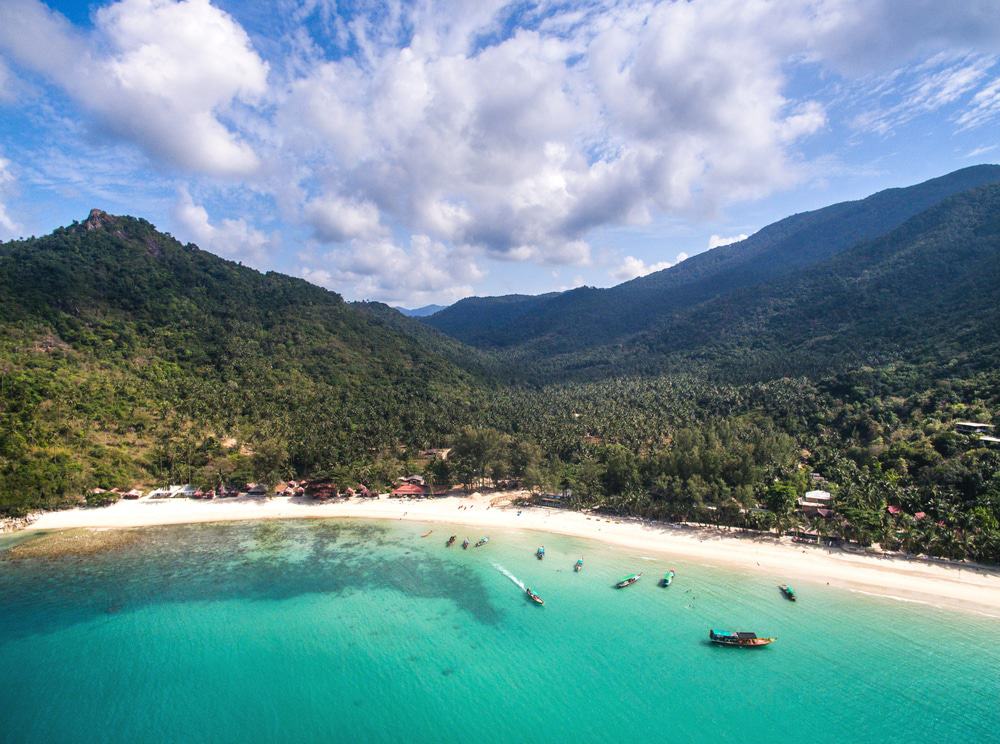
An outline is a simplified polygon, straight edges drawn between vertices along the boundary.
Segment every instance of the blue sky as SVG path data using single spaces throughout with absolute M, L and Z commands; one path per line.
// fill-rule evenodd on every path
M 179 238 L 254 267 L 291 273 L 355 298 L 409 305 L 450 302 L 470 294 L 536 293 L 586 284 L 607 286 L 671 264 L 799 211 L 926 179 L 972 164 L 1000 161 L 1000 15 L 993 0 L 968 0 L 948 7 L 923 0 L 694 0 L 690 2 L 338 2 L 334 0 L 49 2 L 4 0 L 0 13 L 0 239 L 42 233 L 85 216 L 91 206 L 144 217 Z

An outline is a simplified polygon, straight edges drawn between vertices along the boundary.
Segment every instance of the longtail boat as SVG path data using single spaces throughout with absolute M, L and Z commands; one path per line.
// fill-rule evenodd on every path
M 462 544 L 462 548 L 467 550 L 470 544 L 470 540 L 467 538 L 465 538 Z
M 575 572 L 579 572 L 582 570 L 584 563 L 582 558 L 578 559 L 574 566 L 574 570 Z
M 756 633 L 752 632 L 737 632 L 711 629 L 709 636 L 711 642 L 720 645 L 747 648 L 761 647 L 766 646 L 774 642 L 777 639 L 773 637 L 758 637 Z
M 474 547 L 478 548 L 488 543 L 490 538 L 485 536 L 479 539 L 475 544 Z
M 456 534 L 452 536 L 450 536 L 446 543 L 446 547 L 451 547 L 455 542 L 457 538 Z
M 664 574 L 662 581 L 662 587 L 669 587 L 672 583 L 675 576 L 675 572 L 672 568 Z
M 534 602 L 540 605 L 544 605 L 544 600 L 538 595 L 531 590 L 530 587 L 526 587 L 525 591 L 528 597 Z
M 783 594 L 788 600 L 792 601 L 796 601 L 797 598 L 794 590 L 791 586 L 786 584 L 781 584 L 779 588 Z
M 425 538 L 432 534 L 433 530 L 428 530 L 428 531 L 424 533 L 419 537 L 424 538 Z
M 545 550 L 544 546 L 540 546 L 536 551 L 536 556 L 538 560 L 542 560 L 544 558 L 545 554 Z
M 629 586 L 637 582 L 641 576 L 641 572 L 636 574 L 632 574 L 626 577 L 621 580 L 616 584 L 616 588 L 621 589 Z

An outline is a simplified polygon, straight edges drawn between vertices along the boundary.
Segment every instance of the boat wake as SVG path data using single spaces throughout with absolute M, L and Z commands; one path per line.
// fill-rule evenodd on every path
M 510 572 L 498 563 L 493 563 L 493 565 L 498 571 L 509 579 L 524 592 L 526 589 L 526 585 Z

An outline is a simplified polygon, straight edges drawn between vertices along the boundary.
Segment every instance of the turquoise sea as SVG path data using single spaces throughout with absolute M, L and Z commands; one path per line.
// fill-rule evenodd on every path
M 784 577 L 740 572 L 523 530 L 495 532 L 483 549 L 444 548 L 448 534 L 480 536 L 466 528 L 398 522 L 306 520 L 146 528 L 129 546 L 96 555 L 18 558 L 0 551 L 0 742 L 340 742 L 649 741 L 995 742 L 1000 734 L 1000 621 L 842 591 L 823 585 L 798 584 L 799 603 L 786 602 L 775 587 Z M 709 627 L 752 630 L 779 637 L 775 645 L 759 650 L 720 649 L 706 643 Z M 526 583 L 547 600 L 544 608 L 531 604 L 507 573 Z M 624 591 L 611 588 L 620 577 L 641 569 L 642 581 Z M 668 567 L 678 570 L 674 586 L 661 589 L 656 582 Z M 571 565 L 582 555 L 586 568 L 575 574 Z M 532 554 L 544 542 L 544 562 Z

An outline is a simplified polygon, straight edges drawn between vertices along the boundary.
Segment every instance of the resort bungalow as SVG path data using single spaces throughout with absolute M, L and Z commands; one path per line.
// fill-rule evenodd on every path
M 428 490 L 425 485 L 405 482 L 400 485 L 391 491 L 391 497 L 426 497 L 428 494 Z
M 415 474 L 398 478 L 394 481 L 398 484 L 406 484 L 424 487 L 426 486 L 426 482 L 423 476 Z
M 156 488 L 149 492 L 148 498 L 153 499 L 169 498 L 172 493 L 171 488 L 165 486 Z
M 954 424 L 956 431 L 967 434 L 985 434 L 993 430 L 994 426 L 990 424 L 975 422 L 969 422 L 961 421 Z
M 365 498 L 377 498 L 378 494 L 367 487 L 366 485 L 360 483 L 355 487 L 355 492 L 357 496 Z
M 122 493 L 123 498 L 133 500 L 141 498 L 144 492 L 137 488 L 133 488 L 123 494 Z
M 305 486 L 304 493 L 308 496 L 320 500 L 326 500 L 332 498 L 336 498 L 340 496 L 338 485 L 334 482 L 330 480 L 318 480 L 309 482 Z
M 198 488 L 191 484 L 185 484 L 177 488 L 176 492 L 171 495 L 184 498 L 193 498 L 200 493 Z
M 812 516 L 830 517 L 833 513 L 832 506 L 832 496 L 829 492 L 822 490 L 813 490 L 808 492 L 797 500 L 799 511 L 805 515 Z
M 1000 447 L 1000 438 L 993 436 L 985 435 L 979 436 L 979 442 L 983 445 L 987 447 L 994 447 L 992 448 Z
M 258 483 L 248 483 L 246 492 L 248 496 L 253 496 L 257 497 L 262 496 L 267 496 L 268 490 L 264 484 Z

